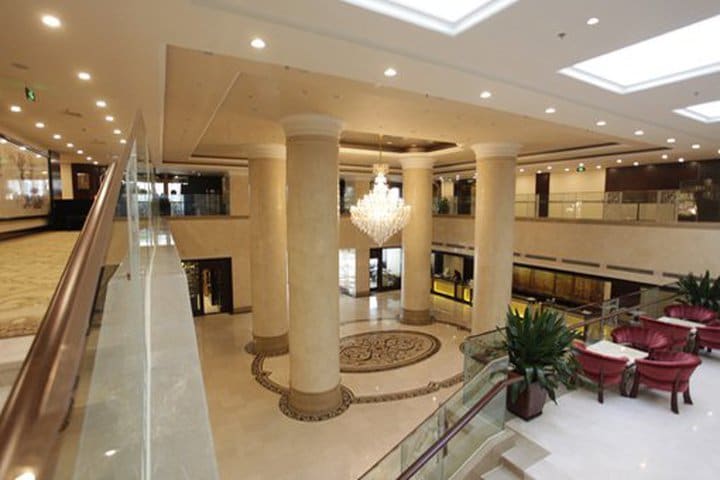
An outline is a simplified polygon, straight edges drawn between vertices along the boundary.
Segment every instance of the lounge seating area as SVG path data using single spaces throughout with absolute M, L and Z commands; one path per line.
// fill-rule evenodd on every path
M 682 393 L 685 405 L 693 405 L 690 390 L 691 377 L 702 361 L 698 354 L 704 350 L 711 354 L 713 348 L 720 349 L 720 326 L 714 326 L 717 319 L 715 312 L 699 307 L 690 307 L 686 305 L 671 305 L 664 309 L 665 316 L 654 318 L 647 316 L 640 316 L 640 326 L 619 326 L 611 331 L 612 341 L 604 340 L 588 344 L 576 342 L 573 352 L 579 364 L 579 374 L 596 387 L 598 403 L 604 403 L 604 393 L 606 389 L 617 385 L 622 396 L 636 398 L 641 387 L 670 393 L 671 412 L 679 413 L 677 395 Z M 668 314 L 681 315 L 686 318 L 675 317 Z

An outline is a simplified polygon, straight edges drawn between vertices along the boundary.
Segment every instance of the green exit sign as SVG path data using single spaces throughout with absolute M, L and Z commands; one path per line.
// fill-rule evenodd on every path
M 25 96 L 28 101 L 35 102 L 37 101 L 37 94 L 33 88 L 25 86 Z
M 578 166 L 576 169 L 577 172 L 584 172 L 586 170 L 585 166 Z

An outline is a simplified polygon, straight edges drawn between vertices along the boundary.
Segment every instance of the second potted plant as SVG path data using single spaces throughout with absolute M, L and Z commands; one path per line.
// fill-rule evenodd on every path
M 541 414 L 547 396 L 556 402 L 556 389 L 562 384 L 571 389 L 578 365 L 572 353 L 572 344 L 578 335 L 567 327 L 562 314 L 551 310 L 539 311 L 527 308 L 523 314 L 516 310 L 509 309 L 507 315 L 507 328 L 501 331 L 504 335 L 504 345 L 508 352 L 510 365 L 523 379 L 508 387 L 507 409 L 524 419 L 529 420 Z

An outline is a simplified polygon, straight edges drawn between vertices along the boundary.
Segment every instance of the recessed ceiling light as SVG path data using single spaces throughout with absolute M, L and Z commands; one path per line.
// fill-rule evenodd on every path
M 672 137 L 671 137 L 666 140 L 668 142 L 666 143 L 674 144 L 676 141 L 676 139 Z
M 120 142 L 120 144 L 126 144 L 127 142 L 127 140 L 125 139 L 121 139 Z
M 522 173 L 526 172 L 525 171 L 525 169 L 524 168 L 520 168 L 519 172 L 520 171 Z
M 252 39 L 251 43 L 250 43 L 253 48 L 258 49 L 263 49 L 266 47 L 266 43 L 262 38 L 258 37 Z
M 586 22 L 586 24 L 591 26 L 596 25 L 599 23 L 599 19 L 595 17 L 590 17 Z
M 66 143 L 66 147 L 69 148 L 73 148 L 74 146 L 74 144 L 72 143 Z
M 638 161 L 634 161 L 633 164 L 633 166 L 639 166 L 639 162 Z
M 556 111 L 557 110 L 553 107 L 549 107 L 545 109 L 545 113 L 548 114 L 554 114 Z
M 36 154 L 35 157 L 39 159 L 40 158 L 42 158 L 42 155 L 38 154 Z
M 7 142 L 7 140 L 5 138 L 1 137 L 0 138 L 0 144 L 6 144 Z
M 107 106 L 107 105 L 106 101 L 102 100 L 97 100 L 95 103 L 97 107 L 102 108 L 106 108 Z
M 644 131 L 639 129 L 640 130 L 636 130 L 634 133 L 635 136 L 640 136 L 644 135 L 645 132 Z
M 40 129 L 45 128 L 45 124 L 42 122 L 36 122 L 35 125 L 35 127 Z
M 560 70 L 561 73 L 619 94 L 625 94 L 720 71 L 720 49 L 707 47 L 711 45 L 720 45 L 720 14 L 706 19 L 602 55 L 580 62 L 570 67 Z
M 47 14 L 43 15 L 41 19 L 43 24 L 51 28 L 59 28 L 62 24 L 59 18 L 55 16 Z
M 114 117 L 111 115 L 107 115 L 106 117 L 105 115 L 105 120 L 108 122 L 112 122 L 114 121 Z
M 663 159 L 668 159 L 668 155 L 666 154 L 664 154 L 660 157 Z
M 686 160 L 682 157 L 680 157 L 679 159 L 678 157 L 678 162 L 680 163 L 684 163 L 685 161 Z
M 585 164 L 582 162 L 580 162 L 579 165 L 581 167 L 585 167 Z
M 600 120 L 596 122 L 596 126 L 600 126 L 600 127 L 608 125 L 607 124 L 607 122 L 603 120 Z
M 718 149 L 718 154 L 720 154 L 720 149 Z
M 81 80 L 85 81 L 89 81 L 91 79 L 91 75 L 87 72 L 82 71 L 77 74 L 77 77 Z
M 565 168 L 564 169 L 565 172 L 569 172 L 571 170 L 567 167 Z
M 86 160 L 90 161 L 92 160 L 92 156 L 86 156 Z
M 12 105 L 11 107 L 10 105 L 10 111 L 14 113 L 18 113 L 22 111 L 22 109 L 20 106 L 16 105 Z
M 342 0 L 343 2 L 401 20 L 428 29 L 436 31 L 452 36 L 457 35 L 515 3 L 518 0 L 456 0 L 452 1 L 414 0 Z
M 489 91 L 482 91 L 480 95 L 481 98 L 486 99 L 490 98 L 492 95 L 493 94 Z
M 600 169 L 603 167 L 601 165 L 597 165 L 596 168 L 596 169 Z
M 535 173 L 540 174 L 542 173 L 542 170 L 536 170 L 538 171 Z
M 53 135 L 53 139 L 58 140 L 62 138 L 62 136 L 61 135 L 56 133 L 56 134 Z
M 94 160 L 93 165 L 98 165 L 98 163 L 99 162 L 95 161 Z
M 620 158 L 618 158 L 616 161 L 616 163 L 620 164 L 624 161 Z
M 391 67 L 389 67 L 384 71 L 384 75 L 387 77 L 394 77 L 398 74 L 397 70 Z
M 114 129 L 112 134 L 119 135 L 122 133 L 120 129 Z
M 550 165 L 549 164 L 546 168 L 548 169 L 546 170 L 552 170 L 553 167 Z
M 698 148 L 699 150 L 701 146 L 698 144 L 693 144 L 691 147 L 691 148 L 697 150 Z
M 674 112 L 676 113 L 704 123 L 713 123 L 720 122 L 720 100 L 714 101 L 694 105 L 679 109 L 675 109 Z
M 78 149 L 77 152 L 78 155 L 80 155 L 84 154 L 84 151 L 82 149 Z
M 27 147 L 25 146 L 19 146 L 19 150 L 23 151 L 27 151 Z

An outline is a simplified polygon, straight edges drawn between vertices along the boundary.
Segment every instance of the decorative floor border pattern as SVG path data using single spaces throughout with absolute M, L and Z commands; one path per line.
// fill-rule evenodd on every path
M 388 402 L 409 399 L 434 393 L 443 388 L 449 388 L 462 382 L 465 374 L 461 372 L 438 382 L 430 381 L 427 385 L 412 389 L 396 392 L 368 395 L 357 395 L 349 388 L 341 385 L 343 401 L 337 409 L 322 415 L 310 415 L 298 412 L 289 407 L 287 400 L 289 389 L 270 378 L 271 372 L 264 369 L 264 361 L 269 355 L 257 354 L 251 363 L 251 372 L 255 379 L 263 388 L 280 395 L 279 406 L 283 414 L 296 420 L 310 422 L 324 421 L 335 417 L 343 413 L 353 404 L 367 404 Z M 342 324 L 386 320 L 398 321 L 393 318 L 380 318 L 378 319 L 361 319 L 343 323 Z M 435 320 L 435 322 L 449 325 L 465 331 L 470 331 L 465 327 L 454 323 Z M 283 355 L 271 355 L 273 357 Z

